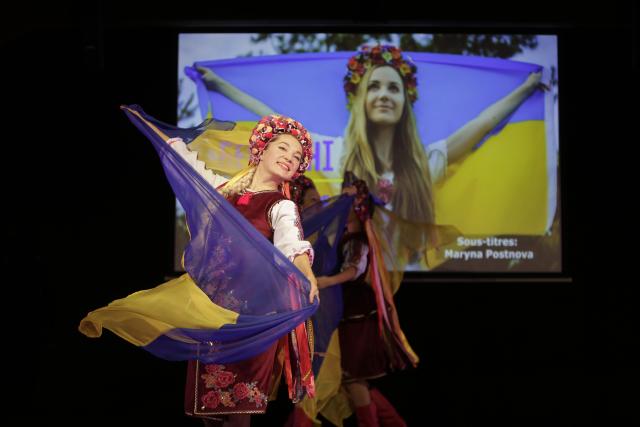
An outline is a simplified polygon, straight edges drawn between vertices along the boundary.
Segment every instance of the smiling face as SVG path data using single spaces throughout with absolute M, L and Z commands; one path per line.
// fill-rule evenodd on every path
M 263 153 L 260 164 L 269 174 L 279 177 L 283 181 L 290 181 L 299 168 L 302 158 L 302 147 L 299 141 L 293 136 L 289 134 L 277 134 L 268 144 Z
M 382 66 L 375 69 L 372 73 L 367 85 L 367 90 L 365 102 L 365 108 L 368 120 L 372 123 L 378 125 L 393 125 L 397 124 L 402 116 L 405 100 L 404 86 L 401 78 L 397 71 L 389 66 Z

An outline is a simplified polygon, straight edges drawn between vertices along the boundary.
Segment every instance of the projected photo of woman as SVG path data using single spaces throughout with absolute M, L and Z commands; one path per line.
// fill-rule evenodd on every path
M 342 141 L 341 170 L 353 172 L 356 177 L 363 179 L 391 216 L 376 218 L 376 226 L 384 241 L 395 249 L 386 251 L 386 261 L 389 268 L 398 271 L 408 268 L 427 269 L 425 250 L 441 242 L 436 229 L 436 210 L 434 200 L 434 186 L 446 178 L 448 166 L 463 159 L 499 124 L 519 107 L 536 89 L 545 87 L 541 82 L 541 72 L 531 73 L 520 85 L 486 108 L 447 137 L 424 146 L 419 133 L 413 107 L 419 96 L 419 85 L 417 79 L 417 67 L 413 60 L 394 45 L 362 46 L 347 62 L 343 85 L 347 98 L 349 117 Z M 217 92 L 258 115 L 274 113 L 273 108 L 225 80 L 209 68 L 197 67 L 208 89 Z

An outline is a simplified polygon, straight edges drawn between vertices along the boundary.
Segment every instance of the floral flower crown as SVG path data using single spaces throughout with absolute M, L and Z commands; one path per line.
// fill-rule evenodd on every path
M 348 71 L 344 78 L 344 89 L 346 93 L 348 101 L 348 108 L 351 108 L 358 86 L 365 72 L 373 67 L 386 65 L 392 67 L 398 71 L 402 79 L 409 98 L 412 104 L 417 100 L 417 80 L 416 78 L 417 68 L 415 64 L 409 56 L 403 56 L 402 51 L 397 47 L 390 45 L 378 45 L 371 47 L 366 45 L 361 47 L 357 53 L 349 59 L 347 66 Z
M 303 149 L 302 158 L 298 169 L 294 176 L 294 178 L 301 174 L 303 174 L 308 167 L 313 157 L 313 146 L 310 134 L 301 123 L 291 118 L 274 114 L 263 117 L 257 124 L 253 130 L 249 141 L 250 147 L 250 154 L 249 165 L 254 166 L 258 164 L 262 153 L 266 148 L 269 142 L 276 136 L 284 133 L 292 135 L 299 141 Z

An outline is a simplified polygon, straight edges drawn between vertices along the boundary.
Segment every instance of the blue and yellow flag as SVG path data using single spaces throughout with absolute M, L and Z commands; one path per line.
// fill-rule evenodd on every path
M 543 235 L 550 227 L 556 211 L 557 167 L 557 144 L 553 130 L 553 116 L 545 103 L 551 95 L 537 91 L 487 135 L 483 141 L 463 160 L 449 165 L 446 177 L 434 189 L 437 224 L 452 226 L 465 235 Z M 344 147 L 343 135 L 349 116 L 342 84 L 347 62 L 354 52 L 333 52 L 275 55 L 199 62 L 195 64 L 212 70 L 231 84 L 279 113 L 294 117 L 302 122 L 313 134 L 315 152 L 309 175 L 322 195 L 339 195 L 342 173 L 340 162 Z M 418 133 L 425 146 L 447 138 L 492 104 L 506 96 L 524 82 L 530 73 L 541 70 L 539 65 L 501 59 L 469 56 L 404 52 L 417 64 L 418 98 L 414 106 Z M 206 87 L 200 74 L 191 66 L 184 71 L 196 83 L 200 113 L 205 117 L 238 122 L 237 132 L 223 139 L 213 133 L 195 143 L 192 149 L 198 150 L 209 166 L 214 168 L 221 163 L 236 170 L 245 165 L 248 154 L 243 146 L 248 139 L 252 125 L 259 118 L 257 114 Z
M 79 330 L 88 337 L 99 337 L 104 327 L 126 340 L 164 359 L 173 360 L 197 359 L 205 363 L 228 363 L 247 359 L 264 351 L 273 343 L 310 317 L 319 304 L 309 302 L 310 284 L 298 269 L 170 147 L 165 142 L 168 138 L 180 136 L 188 143 L 206 130 L 231 131 L 234 124 L 208 121 L 193 129 L 180 129 L 157 121 L 147 115 L 137 106 L 122 107 L 128 117 L 151 142 L 158 153 L 170 185 L 185 210 L 191 238 L 184 254 L 184 266 L 187 273 L 155 288 L 135 293 L 88 314 L 82 321 Z

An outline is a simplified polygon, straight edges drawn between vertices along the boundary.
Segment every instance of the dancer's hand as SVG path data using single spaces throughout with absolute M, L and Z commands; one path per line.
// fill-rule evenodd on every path
M 317 298 L 319 303 L 319 293 L 317 285 L 317 280 L 312 270 L 309 257 L 307 253 L 303 253 L 296 256 L 293 260 L 294 265 L 298 268 L 311 284 L 309 295 L 309 302 L 313 303 L 314 298 Z
M 311 284 L 311 289 L 309 295 L 309 303 L 313 303 L 314 298 L 318 298 L 318 304 L 320 300 L 319 297 L 319 292 L 317 278 L 316 280 L 315 276 L 308 277 L 308 278 Z

